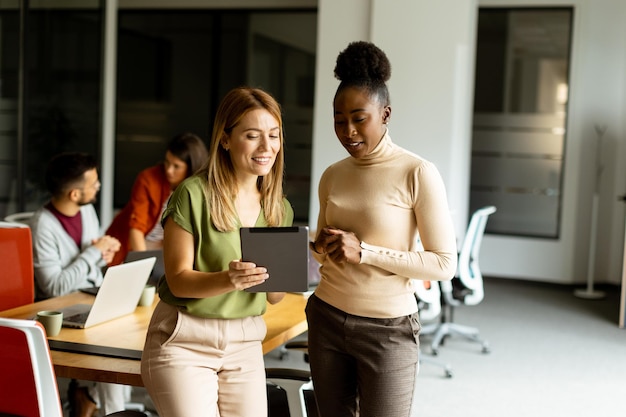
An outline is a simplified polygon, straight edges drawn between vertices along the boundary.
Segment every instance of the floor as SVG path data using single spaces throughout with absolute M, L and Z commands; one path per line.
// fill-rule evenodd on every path
M 482 336 L 489 341 L 491 352 L 487 354 L 482 352 L 480 345 L 455 338 L 447 340 L 437 356 L 432 356 L 429 339 L 421 340 L 422 358 L 450 364 L 454 376 L 447 379 L 442 367 L 426 361 L 422 363 L 418 380 L 419 389 L 419 415 L 423 417 L 489 417 L 493 416 L 524 417 L 562 416 L 575 417 L 626 415 L 626 402 L 622 399 L 626 388 L 626 330 L 618 328 L 619 287 L 611 286 L 602 287 L 607 296 L 599 300 L 581 299 L 573 294 L 578 287 L 492 278 L 485 281 L 485 298 L 480 305 L 459 308 L 455 314 L 455 322 L 478 327 Z M 289 352 L 286 356 L 278 349 L 265 355 L 265 367 L 309 369 L 301 352 Z M 137 387 L 133 392 L 133 401 L 144 403 L 149 412 L 151 407 L 143 389 Z

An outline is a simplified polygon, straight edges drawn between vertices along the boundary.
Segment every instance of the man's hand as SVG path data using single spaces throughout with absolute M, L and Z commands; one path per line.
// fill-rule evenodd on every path
M 116 252 L 120 250 L 121 246 L 119 240 L 109 235 L 106 235 L 92 241 L 92 245 L 99 249 L 102 255 L 103 260 L 108 264 L 112 261 L 114 256 Z

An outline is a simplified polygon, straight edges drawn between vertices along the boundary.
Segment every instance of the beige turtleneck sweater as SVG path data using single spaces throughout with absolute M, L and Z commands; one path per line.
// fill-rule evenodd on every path
M 444 184 L 438 171 L 432 163 L 393 144 L 387 133 L 371 154 L 359 159 L 349 157 L 329 166 L 320 179 L 319 188 L 320 212 L 316 230 L 331 226 L 354 233 L 361 241 L 361 264 L 336 263 L 324 255 L 314 255 L 321 264 L 321 281 L 314 293 L 323 301 L 347 313 L 363 317 L 382 318 L 399 317 L 417 312 L 417 305 L 410 279 L 433 280 L 447 280 L 453 277 L 456 269 L 457 253 L 454 230 L 449 211 Z M 424 250 L 417 250 L 418 235 Z

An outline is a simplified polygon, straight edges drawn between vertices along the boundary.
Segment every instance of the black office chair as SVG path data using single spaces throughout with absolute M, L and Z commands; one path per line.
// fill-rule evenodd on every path
M 268 396 L 268 417 L 318 417 L 311 376 L 309 371 L 295 369 L 275 368 L 266 368 L 266 372 Z

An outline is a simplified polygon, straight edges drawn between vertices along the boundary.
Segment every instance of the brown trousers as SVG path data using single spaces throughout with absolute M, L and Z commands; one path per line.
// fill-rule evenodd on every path
M 366 318 L 347 314 L 312 295 L 307 304 L 306 310 L 309 329 L 308 350 L 315 394 L 320 417 L 379 417 L 383 416 L 406 417 L 415 415 L 415 387 L 419 366 L 418 358 L 420 325 L 417 313 L 407 316 L 385 319 Z

